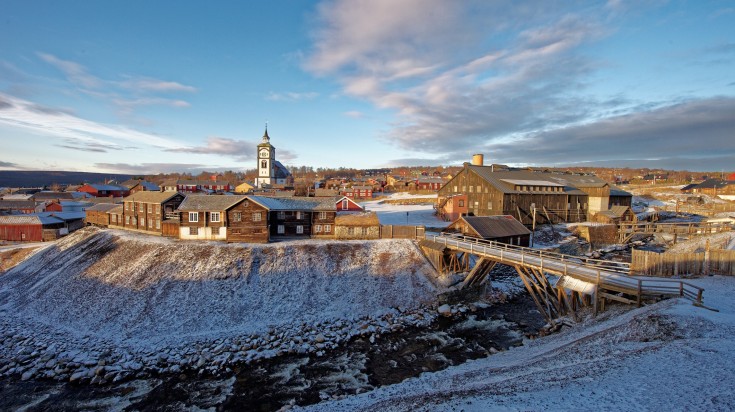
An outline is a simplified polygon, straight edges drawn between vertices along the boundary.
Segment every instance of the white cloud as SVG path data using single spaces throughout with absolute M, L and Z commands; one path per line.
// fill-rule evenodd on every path
M 39 105 L 31 102 L 0 93 L 0 102 L 5 103 L 0 109 L 0 123 L 30 131 L 38 134 L 51 136 L 62 139 L 68 143 L 70 139 L 85 145 L 101 145 L 99 147 L 115 147 L 120 146 L 110 140 L 130 143 L 134 144 L 167 148 L 176 148 L 182 146 L 175 141 L 149 133 L 142 132 L 122 126 L 100 123 L 83 119 L 63 111 L 43 110 L 38 110 Z
M 275 92 L 271 92 L 266 95 L 266 100 L 275 101 L 291 101 L 312 100 L 318 97 L 320 95 L 315 92 L 301 92 L 303 93 L 295 92 L 283 92 L 279 93 Z

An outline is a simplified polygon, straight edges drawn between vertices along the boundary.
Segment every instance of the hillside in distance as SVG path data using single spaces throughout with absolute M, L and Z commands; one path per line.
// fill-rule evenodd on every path
M 86 183 L 101 183 L 107 180 L 116 180 L 120 182 L 130 179 L 133 176 L 122 174 L 98 173 L 63 171 L 4 171 L 0 170 L 0 187 L 41 187 L 54 184 L 65 185 L 76 185 Z

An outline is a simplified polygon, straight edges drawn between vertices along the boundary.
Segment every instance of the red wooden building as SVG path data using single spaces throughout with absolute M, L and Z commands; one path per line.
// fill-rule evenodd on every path
M 345 196 L 336 201 L 335 205 L 338 212 L 361 212 L 365 209 L 362 207 L 349 197 Z
M 129 195 L 130 191 L 125 187 L 116 185 L 102 184 L 85 184 L 77 189 L 78 192 L 84 192 L 89 194 L 95 197 L 125 197 Z

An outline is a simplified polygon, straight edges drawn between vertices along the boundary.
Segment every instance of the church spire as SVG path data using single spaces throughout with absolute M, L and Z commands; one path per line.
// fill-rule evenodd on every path
M 266 121 L 265 128 L 265 132 L 262 139 L 263 143 L 269 143 L 270 138 L 269 137 L 267 127 L 267 123 Z

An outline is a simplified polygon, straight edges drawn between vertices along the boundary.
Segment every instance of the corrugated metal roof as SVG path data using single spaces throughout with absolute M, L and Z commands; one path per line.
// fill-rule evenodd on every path
M 118 208 L 122 209 L 122 205 L 109 203 L 100 203 L 102 204 L 97 204 L 87 208 L 86 210 L 87 212 L 91 211 L 108 212 L 116 208 Z
M 480 166 L 466 165 L 467 169 L 475 173 L 480 177 L 485 180 L 503 193 L 527 193 L 515 190 L 514 185 L 510 181 L 518 180 L 523 181 L 532 181 L 547 182 L 555 184 L 559 186 L 564 186 L 564 191 L 568 194 L 583 194 L 585 193 L 577 188 L 583 187 L 603 187 L 608 184 L 603 180 L 595 176 L 587 175 L 583 176 L 532 171 L 526 170 L 509 170 L 493 171 L 491 166 Z
M 272 211 L 336 211 L 336 198 L 300 198 L 296 197 L 284 198 L 279 198 L 260 196 L 247 196 L 248 198 Z
M 460 217 L 482 238 L 489 239 L 513 236 L 526 235 L 532 233 L 525 226 L 513 217 L 508 215 L 498 215 L 496 216 L 468 216 Z
M 182 211 L 225 211 L 248 197 L 241 195 L 224 196 L 220 195 L 187 195 L 184 200 L 180 205 L 177 210 Z M 165 193 L 176 193 L 172 192 L 162 192 Z M 146 192 L 138 192 L 142 194 Z
M 501 179 L 504 181 L 516 185 L 542 186 L 559 187 L 563 187 L 564 185 L 555 182 L 544 180 L 534 180 L 512 179 Z
M 34 209 L 37 205 L 35 201 L 29 200 L 0 200 L 0 209 Z
M 97 184 L 89 184 L 87 185 L 99 191 L 125 191 L 129 190 L 126 187 L 122 186 L 115 185 Z
M 124 198 L 124 201 L 130 201 L 152 203 L 162 203 L 167 201 L 180 193 L 173 191 L 164 192 L 152 191 L 141 191 L 133 194 Z
M 0 224 L 11 225 L 44 225 L 59 224 L 64 222 L 64 220 L 56 216 L 35 214 L 22 214 L 18 215 L 0 215 Z

